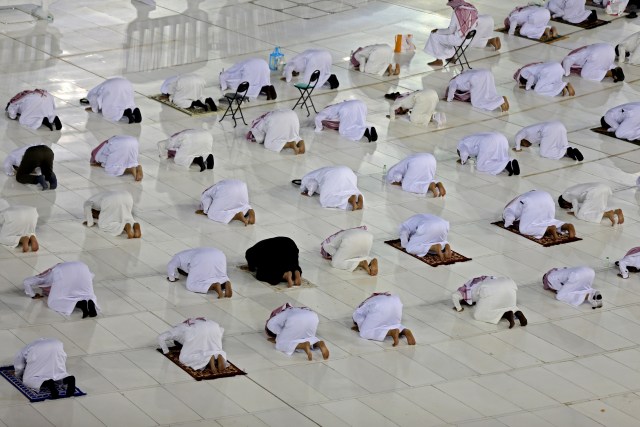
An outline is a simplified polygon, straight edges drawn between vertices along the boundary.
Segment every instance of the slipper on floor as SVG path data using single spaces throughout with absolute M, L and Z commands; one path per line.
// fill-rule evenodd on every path
M 86 98 L 81 98 L 79 102 L 81 103 L 79 104 L 85 105 L 89 105 L 90 103 L 88 99 Z
M 295 179 L 291 181 L 292 183 L 293 184 L 299 186 L 301 185 L 301 179 Z

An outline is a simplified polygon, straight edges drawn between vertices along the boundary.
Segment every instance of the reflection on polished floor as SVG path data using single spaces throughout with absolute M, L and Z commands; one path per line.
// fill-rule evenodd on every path
M 548 98 L 518 90 L 511 77 L 525 63 L 561 59 L 575 47 L 601 41 L 616 42 L 639 30 L 638 21 L 619 18 L 592 31 L 559 24 L 559 32 L 570 37 L 549 45 L 501 34 L 503 49 L 469 49 L 473 68 L 491 68 L 500 94 L 509 96 L 509 113 L 479 111 L 461 103 L 439 103 L 449 121 L 444 128 L 414 126 L 402 118 L 389 124 L 386 92 L 433 88 L 443 97 L 447 82 L 459 69 L 431 69 L 422 48 L 431 29 L 448 25 L 450 10 L 443 0 L 158 0 L 156 9 L 137 1 L 58 0 L 49 7 L 55 21 L 0 25 L 0 100 L 7 101 L 19 91 L 39 87 L 53 93 L 63 125 L 61 132 L 33 131 L 5 118 L 0 120 L 0 157 L 25 144 L 45 143 L 54 149 L 59 188 L 43 192 L 1 175 L 1 194 L 11 203 L 38 207 L 40 252 L 27 254 L 0 248 L 0 359 L 8 365 L 17 350 L 37 337 L 56 337 L 64 342 L 69 369 L 88 396 L 29 405 L 7 382 L 0 381 L 0 425 L 14 426 L 348 426 L 638 426 L 640 422 L 640 286 L 637 276 L 620 280 L 611 264 L 639 242 L 640 228 L 636 179 L 640 171 L 640 147 L 591 132 L 608 107 L 639 100 L 640 69 L 624 63 L 625 84 L 595 83 L 568 76 L 578 94 L 572 98 Z M 298 112 L 308 153 L 297 157 L 290 150 L 276 154 L 243 139 L 248 128 L 211 116 L 195 119 L 151 99 L 166 77 L 192 71 L 206 78 L 209 96 L 219 99 L 218 73 L 242 58 L 267 57 L 276 45 L 289 57 L 312 46 L 331 50 L 340 89 L 316 91 L 313 102 L 320 108 L 343 99 L 363 99 L 379 135 L 378 143 L 350 142 L 332 131 L 313 132 L 313 118 Z M 546 248 L 490 225 L 513 196 L 537 187 L 556 195 L 570 185 L 600 181 L 613 187 L 615 204 L 626 212 L 626 224 L 614 227 L 576 222 L 581 242 Z M 521 177 L 488 176 L 456 164 L 456 144 L 463 135 L 496 129 L 510 139 L 524 126 L 550 119 L 561 119 L 569 131 L 569 141 L 585 155 L 585 162 L 543 160 L 534 149 L 515 154 L 523 168 Z M 207 316 L 225 327 L 224 346 L 230 360 L 250 374 L 244 377 L 197 382 L 156 352 L 156 336 L 187 316 Z M 23 294 L 21 280 L 62 261 L 83 260 L 95 274 L 95 290 L 104 313 L 95 319 L 65 318 Z M 531 322 L 525 329 L 475 322 L 469 309 L 457 315 L 451 308 L 450 293 L 471 277 L 488 274 L 508 276 L 517 281 L 519 305 Z M 287 358 L 264 339 L 264 323 L 272 309 L 285 302 L 311 307 L 321 318 L 318 334 L 331 347 L 331 360 L 307 362 L 302 353 Z M 166 263 L 175 252 L 198 246 L 214 246 L 226 252 L 235 296 L 224 300 L 187 292 L 183 284 L 166 282 Z M 239 269 L 245 250 L 259 240 L 279 235 L 293 237 L 301 251 L 301 267 L 313 287 L 279 292 Z M 473 261 L 433 268 L 383 243 L 397 236 L 398 225 L 414 213 L 434 213 L 450 221 L 452 247 Z M 372 292 L 398 293 L 404 304 L 404 323 L 415 332 L 417 347 L 361 340 L 350 328 L 353 309 Z M 322 209 L 316 200 L 302 197 L 289 182 L 320 166 L 346 164 L 356 172 L 367 203 L 363 212 Z M 83 201 L 103 189 L 125 189 L 132 193 L 143 230 L 143 239 L 114 238 L 82 226 Z M 335 270 L 319 255 L 320 241 L 338 230 L 365 224 L 375 236 L 373 252 L 381 260 L 378 277 Z M 258 221 L 255 226 L 221 225 L 194 214 L 202 189 L 226 177 L 246 180 Z M 114 124 L 84 110 L 78 101 L 96 84 L 115 74 L 132 80 L 143 119 L 140 125 Z M 383 183 L 383 169 L 413 152 L 433 152 L 438 160 L 438 174 L 449 192 L 444 200 L 415 196 Z M 542 288 L 541 277 L 551 267 L 589 265 L 597 271 L 596 284 L 605 300 L 602 310 L 564 305 Z M 208 129 L 214 136 L 214 171 L 185 170 L 159 159 L 155 143 L 178 131 L 192 127 Z M 347 59 L 351 50 L 373 43 L 393 43 L 394 35 L 412 33 L 419 51 L 412 57 L 404 57 L 400 77 L 377 77 L 350 70 Z M 130 177 L 113 178 L 88 163 L 90 152 L 100 142 L 117 133 L 138 136 L 145 177 L 139 184 Z M 248 121 L 269 110 L 293 106 L 299 92 L 272 74 L 278 101 L 257 100 L 243 107 Z M 515 3 L 478 0 L 475 5 L 500 25 Z M 0 11 L 21 22 L 15 11 Z

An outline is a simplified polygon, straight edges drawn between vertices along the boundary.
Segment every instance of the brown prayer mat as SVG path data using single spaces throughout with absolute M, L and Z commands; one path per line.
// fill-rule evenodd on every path
M 189 109 L 179 107 L 173 103 L 169 101 L 168 97 L 161 94 L 156 95 L 148 96 L 148 98 L 155 100 L 173 108 L 186 114 L 190 116 L 208 116 L 215 115 L 218 113 L 215 111 L 206 111 L 200 108 L 187 108 Z
M 436 255 L 428 254 L 422 257 L 416 255 L 410 254 L 402 247 L 400 243 L 400 239 L 396 239 L 392 240 L 385 241 L 385 243 L 427 264 L 433 267 L 436 267 L 440 265 L 448 265 L 456 263 L 461 262 L 471 261 L 471 258 L 468 258 L 452 250 L 452 257 L 448 260 L 443 261 Z
M 504 226 L 504 221 L 499 221 L 491 223 L 491 224 L 521 236 L 539 244 L 545 247 L 549 247 L 573 242 L 580 241 L 583 239 L 577 237 L 571 238 L 566 234 L 559 234 L 558 240 L 554 240 L 550 237 L 544 236 L 540 239 L 536 239 L 535 237 L 525 235 L 520 233 L 518 229 L 518 222 L 516 221 L 513 225 L 508 228 Z
M 177 346 L 169 347 L 169 351 L 165 356 L 160 348 L 156 350 L 158 351 L 187 373 L 193 378 L 198 381 L 205 380 L 211 380 L 220 378 L 231 377 L 238 375 L 246 375 L 247 373 L 241 370 L 228 360 L 227 361 L 227 366 L 223 372 L 219 372 L 215 375 L 211 370 L 208 364 L 206 368 L 199 370 L 195 370 L 181 363 L 179 360 L 180 349 L 183 347 L 176 342 Z
M 567 35 L 558 35 L 558 36 L 554 38 L 550 38 L 545 41 L 543 41 L 539 39 L 534 39 L 520 35 L 519 29 L 517 29 L 514 35 L 521 38 L 542 43 L 549 44 L 562 40 L 569 38 L 569 36 Z M 495 30 L 495 31 L 503 33 L 508 34 L 508 30 L 505 28 L 500 28 Z
M 286 282 L 283 282 L 277 285 L 271 285 L 267 283 L 270 287 L 279 292 L 304 288 L 313 288 L 318 287 L 303 277 L 302 277 L 300 286 L 287 287 Z M 255 272 L 251 272 L 248 267 L 248 265 L 238 265 L 237 268 L 243 271 L 247 272 L 251 274 L 255 277 Z M 262 282 L 265 283 L 267 282 Z
M 576 24 L 568 22 L 559 18 L 552 18 L 551 21 L 560 23 L 572 26 L 574 26 L 589 30 L 589 29 L 593 29 L 610 23 L 610 21 L 601 20 L 599 19 L 595 21 L 591 22 L 584 22 Z

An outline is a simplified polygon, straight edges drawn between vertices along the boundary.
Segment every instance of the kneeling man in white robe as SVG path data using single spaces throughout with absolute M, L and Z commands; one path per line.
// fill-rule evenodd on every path
M 55 130 L 60 130 L 62 126 L 61 122 L 55 111 L 55 102 L 53 96 L 45 90 L 41 89 L 23 91 L 14 96 L 9 102 L 5 109 L 7 111 L 9 118 L 13 120 L 18 119 L 20 124 L 32 129 L 37 129 L 42 125 L 46 126 L 51 131 Z
M 586 301 L 590 303 L 593 309 L 601 308 L 603 303 L 601 293 L 592 287 L 595 276 L 595 272 L 592 268 L 585 266 L 579 267 L 565 268 L 553 268 L 544 275 L 542 280 L 544 289 L 552 291 L 556 294 L 556 299 L 570 305 L 577 307 Z
M 201 172 L 207 169 L 213 169 L 214 165 L 213 148 L 213 136 L 209 131 L 202 129 L 187 129 L 174 134 L 166 140 L 160 141 L 158 143 L 159 156 L 164 159 L 173 158 L 176 164 L 185 168 L 189 168 L 191 164 L 195 164 L 200 167 Z
M 266 113 L 255 119 L 251 124 L 250 129 L 246 136 L 247 140 L 261 144 L 270 151 L 279 152 L 283 149 L 288 148 L 293 149 L 295 154 L 305 154 L 305 144 L 300 135 L 300 125 L 298 117 L 296 113 L 290 109 L 278 109 L 273 111 Z
M 422 257 L 428 254 L 435 254 L 443 261 L 450 259 L 452 255 L 452 251 L 448 241 L 449 222 L 437 216 L 429 214 L 416 214 L 401 224 L 399 231 L 401 245 L 408 253 Z
M 140 123 L 142 119 L 141 113 L 135 104 L 133 86 L 130 81 L 123 77 L 114 77 L 106 80 L 89 91 L 86 99 L 90 105 L 86 110 L 96 113 L 101 112 L 104 118 L 113 122 L 117 122 L 126 117 L 129 123 Z
M 168 78 L 162 83 L 161 90 L 162 94 L 168 96 L 170 102 L 181 108 L 187 109 L 190 108 L 200 108 L 206 111 L 217 111 L 217 107 L 211 97 L 205 97 L 204 90 L 206 83 L 204 79 L 200 75 L 193 73 L 187 73 Z
M 499 37 L 494 37 L 495 22 L 492 16 L 488 14 L 479 14 L 476 27 L 476 34 L 471 43 L 470 42 L 470 47 L 477 48 L 493 47 L 495 51 L 500 50 L 501 46 L 501 41 Z
M 635 65 L 640 64 L 640 32 L 636 32 L 619 43 L 615 48 L 615 52 L 618 62 L 623 63 L 627 60 L 629 64 Z
M 139 163 L 139 143 L 136 137 L 125 135 L 116 135 L 101 143 L 92 151 L 90 162 L 91 166 L 100 166 L 104 168 L 106 173 L 111 176 L 120 176 L 130 172 L 134 177 L 135 181 L 141 181 L 143 177 L 143 172 L 142 167 Z
M 426 126 L 432 121 L 436 122 L 437 126 L 440 127 L 446 123 L 446 114 L 435 111 L 439 100 L 436 90 L 430 89 L 425 89 L 401 94 L 398 92 L 385 95 L 385 98 L 395 100 L 390 108 L 389 116 L 390 120 L 395 120 L 397 116 L 406 115 L 412 123 L 420 125 Z
M 85 263 L 77 261 L 59 263 L 38 275 L 26 278 L 23 283 L 25 294 L 35 299 L 46 297 L 49 308 L 62 314 L 69 316 L 75 308 L 79 308 L 83 313 L 83 318 L 90 317 L 95 317 L 100 309 L 97 303 L 97 299 L 93 289 L 93 281 L 94 275 Z M 42 294 L 36 293 L 37 287 L 41 289 Z
M 416 341 L 410 329 L 402 325 L 402 313 L 403 305 L 398 296 L 385 292 L 383 293 L 374 293 L 360 304 L 354 312 L 352 317 L 355 325 L 352 329 L 358 332 L 361 338 L 378 341 L 384 341 L 386 337 L 392 337 L 394 347 L 398 345 L 400 337 L 406 337 L 408 345 L 415 345 Z
M 353 171 L 346 166 L 330 166 L 315 170 L 305 175 L 301 181 L 301 194 L 307 196 L 312 196 L 317 193 L 320 197 L 321 206 L 325 208 L 336 208 L 348 210 L 350 206 L 353 211 L 363 209 L 363 196 L 357 186 L 357 177 Z
M 378 273 L 378 259 L 370 257 L 370 253 L 373 242 L 373 235 L 367 231 L 366 225 L 365 226 L 342 230 L 330 236 L 323 241 L 321 245 L 321 253 L 324 258 L 330 260 L 332 267 L 343 270 L 354 271 L 358 268 L 365 270 L 370 275 L 375 277 Z
M 629 279 L 629 272 L 636 272 L 640 271 L 640 247 L 634 247 L 627 252 L 623 258 L 615 262 L 615 264 L 619 269 L 620 273 L 618 273 L 618 276 L 624 279 Z
M 200 204 L 199 209 L 194 213 L 205 215 L 211 220 L 227 224 L 234 219 L 243 222 L 245 226 L 251 224 L 255 224 L 256 219 L 255 212 L 249 203 L 249 195 L 246 183 L 240 180 L 232 179 L 226 179 L 217 183 L 203 191 L 200 197 Z
M 286 66 L 284 67 L 282 80 L 284 80 L 288 83 L 292 81 L 293 76 L 302 75 L 299 81 L 303 84 L 308 84 L 314 71 L 318 70 L 321 73 L 315 87 L 321 87 L 327 83 L 331 76 L 332 58 L 331 53 L 325 49 L 308 49 L 288 60 Z
M 251 58 L 238 62 L 226 70 L 220 73 L 219 79 L 222 91 L 229 89 L 235 91 L 241 83 L 246 81 L 250 84 L 247 93 L 247 97 L 254 99 L 264 91 L 267 95 L 267 100 L 276 99 L 276 92 L 271 83 L 270 77 L 271 73 L 268 63 L 264 59 L 256 58 Z
M 503 212 L 504 226 L 509 227 L 519 221 L 518 227 L 520 234 L 527 235 L 539 239 L 547 235 L 551 236 L 554 240 L 558 240 L 558 233 L 568 233 L 569 237 L 575 237 L 575 227 L 571 224 L 555 219 L 555 204 L 553 199 L 550 194 L 544 191 L 532 190 L 515 198 L 506 205 Z
M 595 10 L 590 10 L 585 8 L 585 0 L 547 0 L 545 5 L 550 11 L 553 18 L 559 18 L 573 24 L 577 24 L 597 21 L 597 14 Z
M 393 48 L 387 44 L 377 44 L 360 47 L 351 54 L 350 62 L 354 67 L 354 69 L 364 73 L 382 76 L 386 74 L 390 75 L 399 75 L 400 71 L 400 64 L 396 63 L 394 72 L 393 63 L 394 55 Z
M 36 207 L 18 205 L 12 206 L 4 199 L 0 199 L 0 244 L 9 248 L 21 247 L 23 252 L 28 252 L 30 247 L 33 252 L 39 251 L 39 244 L 35 234 L 38 217 L 38 213 Z
M 76 380 L 74 376 L 68 374 L 66 368 L 66 361 L 67 355 L 64 350 L 63 344 L 60 340 L 53 338 L 39 338 L 26 346 L 16 353 L 13 363 L 16 377 L 22 380 L 24 385 L 36 391 L 44 389 L 50 392 L 52 400 L 60 397 L 58 389 L 58 384 L 62 384 L 66 386 L 65 393 L 62 397 L 66 398 L 71 397 L 75 394 L 76 384 Z
M 624 81 L 625 77 L 623 70 L 615 65 L 615 49 L 613 45 L 606 43 L 596 43 L 573 50 L 563 59 L 562 64 L 566 76 L 572 74 L 576 74 L 587 80 L 594 81 L 601 81 L 605 78 L 611 77 L 614 83 Z
M 624 216 L 622 210 L 618 208 L 613 209 L 609 209 L 609 202 L 613 193 L 611 187 L 602 183 L 586 183 L 574 185 L 568 188 L 559 196 L 558 201 L 560 208 L 568 210 L 569 215 L 570 214 L 581 220 L 599 224 L 603 218 L 609 219 L 612 225 L 624 223 Z
M 519 320 L 521 326 L 526 326 L 528 322 L 526 318 L 516 305 L 517 299 L 517 285 L 512 279 L 504 277 L 486 276 L 480 276 L 468 281 L 455 292 L 452 295 L 452 301 L 454 305 L 454 309 L 459 312 L 463 311 L 461 302 L 469 306 L 475 305 L 474 314 L 474 318 L 479 321 L 496 324 L 502 319 L 506 319 L 509 323 L 509 330 L 515 326 L 515 317 Z
M 304 351 L 311 362 L 312 359 L 311 349 L 320 349 L 324 360 L 329 359 L 329 350 L 323 341 L 317 338 L 316 333 L 319 322 L 318 314 L 306 307 L 294 307 L 287 303 L 273 310 L 265 326 L 265 331 L 268 336 L 270 341 L 275 343 L 275 348 L 280 351 L 290 356 L 297 350 Z
M 515 144 L 514 151 L 522 151 L 522 147 L 530 147 L 533 145 L 539 145 L 540 149 L 539 153 L 541 157 L 558 160 L 564 157 L 568 157 L 574 160 L 580 161 L 584 160 L 584 157 L 578 148 L 568 146 L 567 130 L 563 123 L 559 121 L 548 121 L 528 126 L 520 130 L 515 136 Z
M 388 171 L 386 179 L 389 184 L 401 186 L 404 191 L 420 194 L 432 193 L 434 197 L 443 197 L 447 194 L 443 184 L 435 179 L 437 162 L 434 156 L 429 153 L 417 153 L 409 156 L 393 166 Z
M 158 336 L 158 343 L 164 355 L 170 352 L 166 341 L 175 341 L 182 345 L 180 350 L 179 361 L 184 365 L 196 370 L 201 370 L 209 366 L 211 371 L 215 374 L 226 369 L 226 354 L 223 350 L 222 345 L 222 341 L 224 330 L 217 322 L 201 317 L 197 318 L 189 318 L 163 333 Z
M 378 137 L 375 127 L 367 125 L 366 119 L 367 113 L 367 106 L 363 101 L 355 100 L 346 100 L 339 103 L 327 106 L 316 115 L 315 122 L 315 131 L 320 132 L 325 127 L 329 129 L 338 130 L 340 135 L 353 141 L 359 141 L 363 136 L 367 138 L 369 142 L 373 142 L 377 141 Z
M 470 157 L 476 157 L 476 170 L 480 172 L 497 175 L 504 171 L 508 172 L 509 176 L 520 174 L 520 167 L 518 161 L 509 156 L 509 144 L 507 138 L 502 134 L 498 132 L 487 132 L 470 135 L 465 137 L 458 143 L 457 150 L 459 158 L 457 162 L 463 165 L 465 165 Z
M 609 132 L 614 132 L 616 138 L 632 141 L 640 139 L 640 102 L 633 102 L 617 106 L 608 110 L 600 120 L 601 126 Z
M 572 85 L 563 81 L 564 70 L 561 64 L 557 62 L 540 62 L 526 65 L 518 70 L 514 75 L 514 80 L 518 83 L 520 88 L 527 90 L 534 90 L 537 94 L 547 96 L 575 96 L 575 91 Z
M 227 265 L 225 253 L 213 247 L 199 247 L 201 248 L 190 249 L 182 251 L 173 256 L 167 267 L 167 280 L 171 282 L 179 280 L 178 274 L 187 276 L 186 287 L 188 291 L 207 294 L 212 289 L 218 294 L 219 299 L 224 297 L 228 298 L 232 298 L 232 287 L 227 274 Z
M 89 198 L 84 204 L 84 212 L 85 220 L 83 224 L 91 228 L 94 224 L 94 220 L 97 220 L 98 228 L 102 231 L 112 236 L 118 236 L 124 232 L 129 239 L 141 237 L 141 228 L 139 223 L 134 220 L 133 215 L 133 199 L 130 193 L 125 190 L 115 190 L 111 191 L 104 191 L 96 194 Z
M 465 102 L 471 102 L 473 107 L 490 111 L 500 108 L 501 113 L 509 110 L 509 104 L 506 96 L 500 96 L 497 92 L 493 75 L 490 70 L 482 69 L 468 69 L 451 79 L 445 93 L 445 97 L 447 102 L 454 100 Z
M 551 16 L 550 11 L 545 7 L 534 5 L 515 7 L 504 21 L 505 29 L 507 29 L 509 35 L 514 35 L 519 26 L 519 34 L 524 37 L 539 40 L 544 42 L 551 38 L 557 37 L 558 33 L 556 27 L 552 26 L 548 26 Z

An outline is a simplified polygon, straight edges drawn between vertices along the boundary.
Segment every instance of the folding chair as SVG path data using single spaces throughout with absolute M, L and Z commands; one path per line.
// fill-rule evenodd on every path
M 461 66 L 461 71 L 463 71 L 465 63 L 469 69 L 473 68 L 470 66 L 465 52 L 472 42 L 476 34 L 476 30 L 472 30 L 467 33 L 465 38 L 459 46 L 455 48 L 454 55 L 446 62 L 445 67 L 451 62 L 459 61 Z
M 235 94 L 225 94 L 224 96 L 229 103 L 229 105 L 226 110 L 223 116 L 219 121 L 220 123 L 231 111 L 231 116 L 234 121 L 234 129 L 237 125 L 236 118 L 236 113 L 240 112 L 239 113 L 241 117 L 244 124 L 247 125 L 244 118 L 241 108 L 241 103 L 245 100 L 247 92 L 250 86 L 249 82 L 246 81 L 241 83 L 237 88 Z
M 306 107 L 307 111 L 307 117 L 311 116 L 310 115 L 309 106 L 307 102 L 308 101 L 316 114 L 317 112 L 315 106 L 311 98 L 311 95 L 317 84 L 320 76 L 320 70 L 315 70 L 312 74 L 310 78 L 309 83 L 297 83 L 294 85 L 300 92 L 300 97 L 292 109 L 293 111 L 300 104 L 301 108 Z

